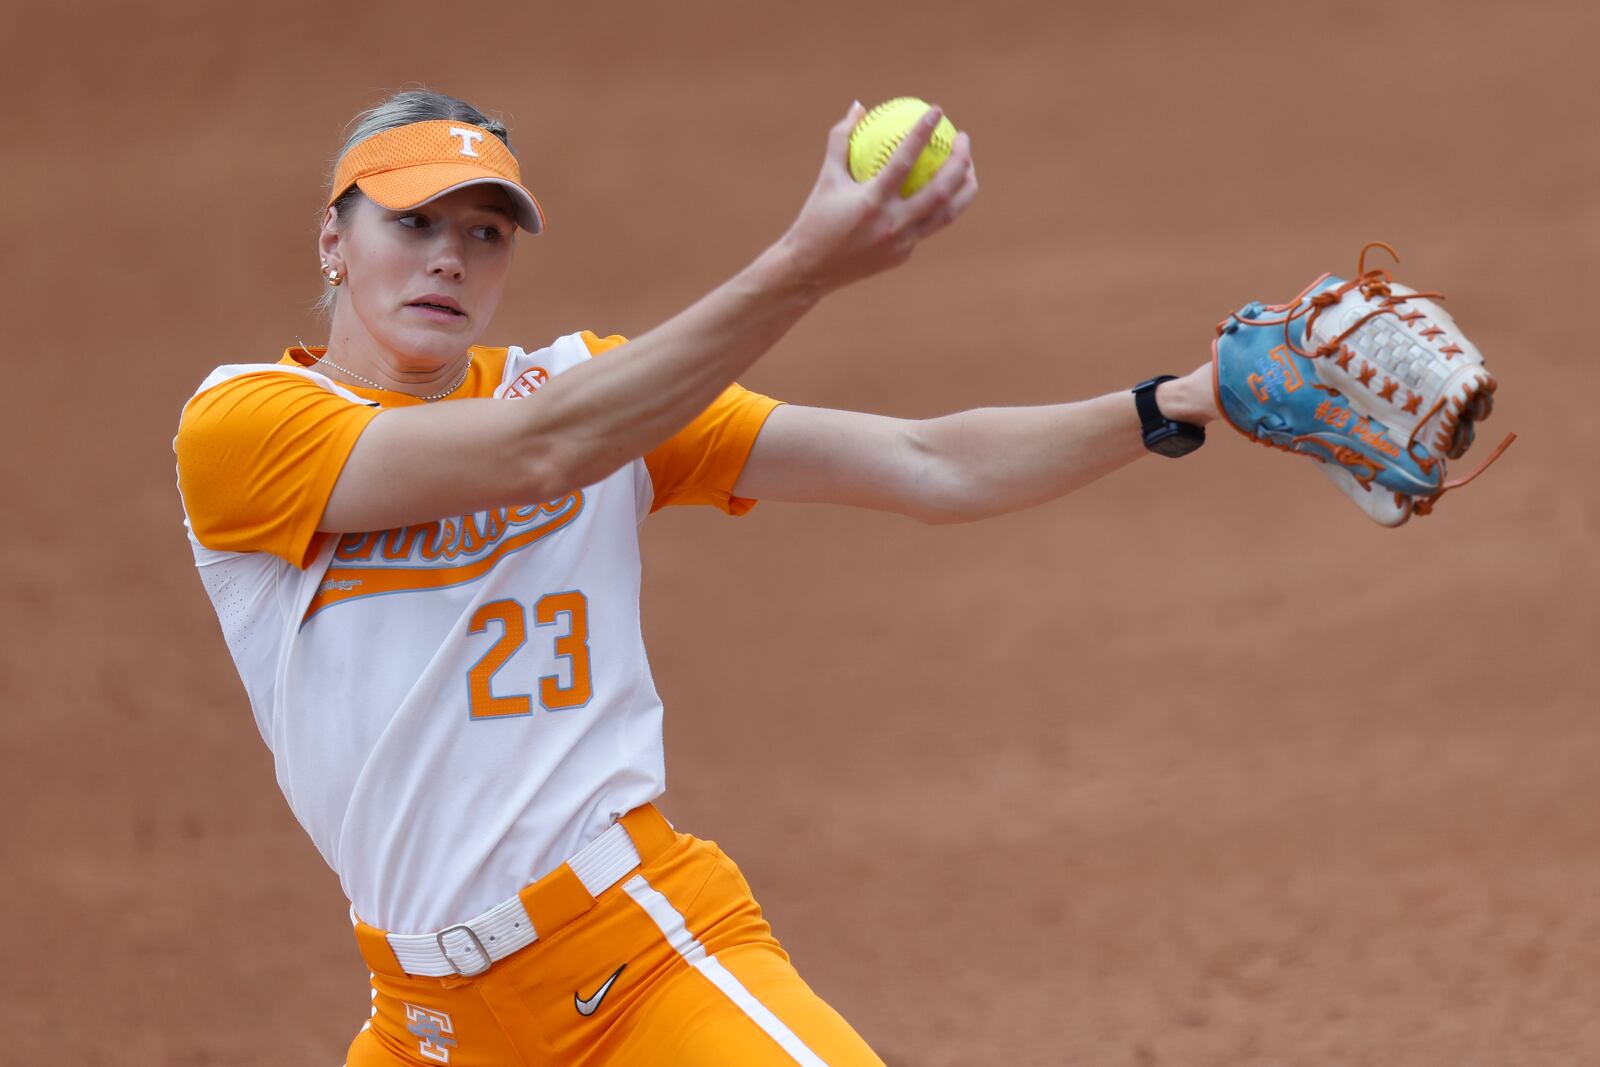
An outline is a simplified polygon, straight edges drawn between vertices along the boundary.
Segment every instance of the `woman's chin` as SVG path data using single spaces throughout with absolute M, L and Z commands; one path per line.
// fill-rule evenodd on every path
M 460 327 L 455 328 L 445 325 L 420 329 L 414 325 L 404 330 L 396 331 L 390 348 L 408 363 L 413 362 L 432 367 L 436 367 L 456 359 L 476 341 L 476 332 Z

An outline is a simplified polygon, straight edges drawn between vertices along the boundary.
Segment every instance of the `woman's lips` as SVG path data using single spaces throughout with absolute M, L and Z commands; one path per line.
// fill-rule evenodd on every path
M 453 301 L 445 302 L 435 302 L 428 299 L 407 304 L 407 308 L 437 322 L 454 322 L 465 318 L 466 316 Z

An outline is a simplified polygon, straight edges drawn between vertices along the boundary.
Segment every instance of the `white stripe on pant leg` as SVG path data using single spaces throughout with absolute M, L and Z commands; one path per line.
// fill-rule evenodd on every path
M 688 931 L 683 917 L 664 896 L 651 887 L 641 874 L 624 883 L 624 889 L 655 923 L 672 946 L 682 957 L 704 975 L 802 1067 L 828 1067 L 823 1061 L 713 956 L 707 955 L 702 944 Z

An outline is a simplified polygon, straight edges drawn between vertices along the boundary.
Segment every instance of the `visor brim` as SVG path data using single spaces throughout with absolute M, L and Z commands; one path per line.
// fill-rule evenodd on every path
M 518 183 L 480 167 L 457 163 L 436 163 L 402 168 L 359 178 L 355 183 L 367 197 L 383 208 L 394 211 L 419 207 L 458 190 L 478 185 L 491 184 L 501 186 L 510 197 L 517 224 L 531 234 L 539 234 L 544 227 L 543 213 L 531 192 Z

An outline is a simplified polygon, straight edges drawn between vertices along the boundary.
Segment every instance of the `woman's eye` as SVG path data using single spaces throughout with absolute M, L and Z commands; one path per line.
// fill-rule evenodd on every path
M 496 226 L 490 225 L 482 225 L 484 226 L 475 227 L 472 232 L 477 237 L 482 240 L 493 242 L 501 240 L 504 235 L 502 231 Z
M 402 216 L 397 219 L 400 224 L 409 228 L 422 229 L 428 226 L 428 220 L 425 216 L 413 213 Z

